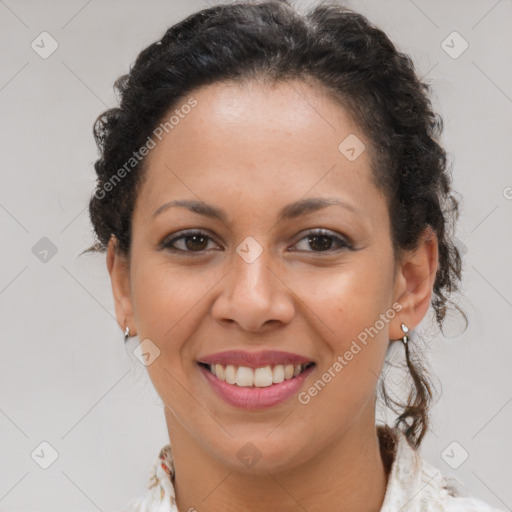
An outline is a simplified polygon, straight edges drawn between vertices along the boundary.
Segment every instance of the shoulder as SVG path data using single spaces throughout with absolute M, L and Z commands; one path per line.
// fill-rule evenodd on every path
M 448 478 L 442 474 L 440 470 L 419 456 L 420 461 L 421 475 L 420 481 L 425 483 L 425 489 L 423 499 L 423 510 L 430 512 L 502 512 L 479 499 L 466 493 L 463 484 L 458 480 L 454 478 Z
M 150 468 L 146 492 L 141 496 L 126 503 L 122 509 L 108 512 L 178 512 L 175 497 L 175 493 L 173 484 L 174 472 L 174 465 L 170 443 L 161 449 L 158 456 Z
M 410 445 L 405 436 L 399 429 L 393 429 L 392 434 L 395 441 L 395 452 L 384 500 L 381 512 L 394 512 L 398 510 L 403 510 L 409 512 L 503 512 L 492 507 L 478 498 L 467 495 L 461 482 L 454 478 L 447 479 L 439 469 L 427 461 Z

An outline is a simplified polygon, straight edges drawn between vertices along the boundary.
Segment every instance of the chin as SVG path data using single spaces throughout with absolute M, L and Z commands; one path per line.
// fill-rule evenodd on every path
M 308 461 L 313 456 L 314 450 L 309 441 L 310 437 L 305 433 L 299 436 L 295 432 L 292 437 L 287 430 L 283 430 L 277 434 L 275 430 L 259 427 L 255 424 L 252 429 L 241 429 L 232 437 L 225 437 L 222 445 L 218 445 L 218 441 L 212 440 L 209 449 L 218 460 L 235 471 L 253 475 L 282 472 L 293 468 Z

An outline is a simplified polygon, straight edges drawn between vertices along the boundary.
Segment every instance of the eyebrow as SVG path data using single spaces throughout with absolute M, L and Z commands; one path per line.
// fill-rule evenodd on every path
M 286 206 L 280 210 L 278 217 L 278 221 L 289 220 L 331 206 L 340 206 L 356 214 L 360 213 L 359 209 L 354 205 L 348 201 L 337 198 L 309 198 L 299 200 Z M 222 221 L 227 224 L 228 215 L 226 211 L 222 209 L 208 204 L 202 201 L 192 200 L 173 200 L 162 205 L 152 214 L 152 218 L 169 209 L 175 207 L 184 207 L 195 213 Z

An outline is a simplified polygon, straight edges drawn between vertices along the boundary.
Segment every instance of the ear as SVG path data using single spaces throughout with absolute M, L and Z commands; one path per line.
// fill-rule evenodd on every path
M 418 325 L 426 314 L 430 305 L 435 280 L 438 268 L 438 239 L 432 228 L 428 226 L 421 236 L 416 249 L 402 252 L 396 267 L 394 294 L 394 302 L 400 302 L 402 308 L 391 324 L 389 335 L 392 340 L 402 338 L 404 334 L 401 328 L 402 322 L 411 330 Z
M 123 332 L 125 331 L 126 327 L 130 327 L 130 335 L 136 335 L 133 314 L 133 310 L 130 292 L 130 271 L 128 258 L 123 254 L 118 251 L 116 237 L 112 235 L 108 244 L 106 260 L 108 270 L 110 275 L 115 308 L 116 318 Z

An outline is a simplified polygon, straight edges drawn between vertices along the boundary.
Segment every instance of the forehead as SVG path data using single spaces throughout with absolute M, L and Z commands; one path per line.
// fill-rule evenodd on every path
M 272 197 L 292 201 L 299 199 L 314 189 L 314 195 L 330 194 L 335 189 L 355 201 L 362 200 L 365 193 L 379 194 L 372 183 L 368 152 L 363 150 L 357 159 L 349 159 L 340 149 L 340 144 L 352 136 L 359 142 L 358 153 L 368 142 L 360 129 L 345 109 L 321 88 L 297 80 L 271 84 L 259 82 L 238 83 L 232 82 L 216 83 L 193 91 L 172 109 L 167 118 L 175 114 L 175 123 L 165 131 L 146 158 L 146 179 L 140 193 L 140 201 L 148 208 L 174 198 L 208 199 L 212 193 L 219 198 L 228 193 L 232 199 L 257 202 Z M 191 108 L 180 110 L 184 104 L 196 105 Z

